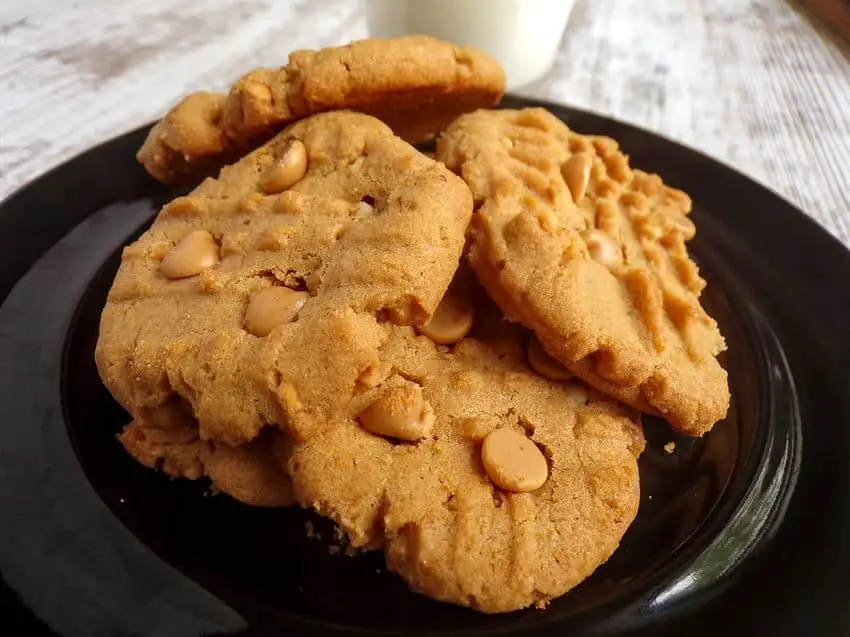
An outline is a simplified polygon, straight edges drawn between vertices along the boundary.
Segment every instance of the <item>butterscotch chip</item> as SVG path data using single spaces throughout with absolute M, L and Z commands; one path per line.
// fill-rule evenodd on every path
M 663 415 L 679 432 L 700 436 L 726 415 L 730 399 L 727 376 L 716 357 L 727 347 L 715 321 L 701 308 L 699 297 L 704 284 L 684 244 L 694 233 L 688 195 L 665 185 L 660 178 L 630 167 L 627 158 L 611 139 L 578 135 L 545 109 L 479 111 L 459 117 L 439 138 L 436 158 L 466 179 L 479 206 L 470 226 L 468 259 L 481 282 L 509 319 L 531 328 L 549 353 L 576 375 L 607 394 L 646 412 Z M 593 159 L 587 183 L 575 167 L 588 165 L 579 153 Z
M 302 50 L 291 53 L 287 65 L 276 69 L 260 68 L 249 72 L 233 85 L 227 95 L 206 92 L 190 95 L 173 108 L 152 130 L 138 154 L 138 159 L 155 178 L 168 183 L 187 180 L 211 172 L 269 139 L 288 124 L 309 115 L 327 111 L 351 109 L 380 118 L 405 140 L 415 143 L 431 138 L 460 114 L 496 104 L 504 92 L 505 76 L 497 62 L 486 54 L 470 47 L 458 47 L 429 37 L 413 35 L 390 40 L 363 40 L 320 50 Z
M 419 328 L 420 332 L 435 342 L 441 344 L 451 344 L 460 340 L 468 334 L 472 327 L 475 315 L 472 300 L 457 293 L 449 293 L 442 300 L 431 320 L 426 324 Z
M 574 378 L 574 375 L 565 367 L 546 353 L 536 336 L 529 339 L 527 347 L 527 356 L 528 362 L 532 369 L 541 375 L 553 381 L 565 381 Z
M 281 226 L 277 227 L 271 227 L 264 231 L 257 239 L 257 247 L 261 250 L 279 250 L 283 249 L 291 238 L 299 232 L 294 227 L 288 226 Z
M 309 293 L 292 290 L 286 287 L 274 286 L 260 291 L 252 295 L 248 303 L 244 319 L 246 329 L 256 336 L 262 337 L 268 335 L 275 327 L 292 321 L 309 297 Z
M 104 309 L 96 354 L 100 375 L 117 400 L 131 412 L 179 396 L 187 402 L 203 439 L 236 447 L 256 437 L 266 425 L 286 426 L 301 439 L 349 406 L 349 394 L 369 367 L 384 375 L 391 367 L 381 351 L 392 326 L 421 326 L 430 320 L 457 269 L 472 208 L 471 194 L 462 180 L 397 137 L 386 125 L 367 115 L 338 111 L 305 118 L 179 200 L 181 209 L 193 206 L 186 201 L 203 201 L 203 216 L 170 215 L 168 203 L 149 229 L 126 251 Z M 167 255 L 161 267 L 157 245 L 172 246 L 196 231 L 204 246 L 227 245 L 211 275 L 173 279 L 161 275 L 190 275 L 213 261 L 195 260 L 176 268 Z M 310 160 L 301 179 L 279 194 L 268 194 L 262 183 L 267 172 L 294 143 L 303 144 Z M 360 202 L 370 202 L 376 213 L 362 218 L 355 213 Z
M 490 433 L 484 440 L 481 451 L 482 462 L 489 477 L 496 485 L 505 490 L 519 493 L 535 491 L 544 484 L 548 476 L 548 467 L 544 455 L 527 437 L 513 430 L 501 428 Z
M 603 232 L 594 228 L 583 231 L 580 235 L 584 242 L 591 257 L 594 260 L 607 267 L 611 268 L 622 263 L 622 255 L 619 246 Z
M 571 194 L 573 201 L 577 203 L 584 197 L 590 180 L 590 175 L 592 163 L 592 158 L 588 153 L 582 152 L 578 152 L 570 156 L 561 169 L 566 184 Z
M 434 414 L 432 408 L 423 397 L 421 385 L 405 380 L 399 385 L 392 387 L 373 402 L 360 414 L 359 421 L 364 428 L 374 434 L 407 441 L 415 441 L 427 436 L 430 432 L 434 422 Z
M 266 171 L 261 184 L 264 191 L 269 194 L 279 193 L 289 188 L 300 180 L 305 175 L 307 168 L 307 153 L 303 142 L 297 139 L 291 139 L 282 146 L 280 158 Z
M 361 218 L 366 218 L 370 217 L 375 214 L 375 210 L 373 206 L 366 202 L 360 201 L 357 205 L 356 217 Z
M 162 261 L 161 266 L 161 271 L 164 276 L 171 279 L 183 278 L 196 275 L 206 269 L 215 265 L 219 262 L 219 247 L 212 235 L 203 229 L 191 232 L 177 243 L 168 253 Z
M 299 397 L 297 388 L 290 382 L 284 381 L 281 385 L 278 393 L 282 406 L 291 413 L 294 413 L 301 409 L 302 403 Z

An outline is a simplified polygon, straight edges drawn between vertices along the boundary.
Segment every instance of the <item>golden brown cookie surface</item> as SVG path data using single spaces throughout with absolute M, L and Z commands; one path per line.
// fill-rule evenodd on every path
M 286 425 L 300 436 L 335 410 L 381 361 L 381 347 L 393 325 L 427 324 L 457 267 L 471 210 L 470 191 L 458 177 L 393 135 L 389 128 L 370 116 L 342 111 L 306 118 L 189 194 L 165 205 L 150 229 L 126 249 L 103 314 L 96 356 L 101 377 L 114 396 L 136 417 L 179 396 L 189 404 L 201 438 L 236 446 L 255 438 L 266 424 Z M 277 176 L 282 166 L 290 173 L 281 192 Z
M 224 165 L 227 152 L 244 152 L 265 141 L 286 125 L 301 117 L 330 110 L 349 109 L 373 115 L 385 122 L 400 136 L 413 144 L 430 138 L 461 113 L 496 104 L 504 91 L 504 75 L 497 62 L 482 52 L 468 47 L 458 47 L 426 36 L 406 36 L 391 40 L 361 40 L 344 46 L 292 52 L 287 65 L 277 69 L 262 68 L 249 72 L 234 84 L 228 95 L 205 93 L 193 94 L 179 104 L 155 127 L 139 154 L 139 159 L 153 176 L 162 181 L 175 182 L 208 171 L 212 165 Z
M 392 366 L 377 379 L 375 386 L 353 397 L 347 417 L 328 422 L 293 448 L 289 466 L 298 502 L 336 520 L 355 546 L 384 550 L 389 568 L 401 575 L 414 591 L 486 612 L 504 612 L 549 601 L 576 586 L 612 554 L 638 510 L 639 480 L 636 459 L 644 445 L 641 427 L 630 419 L 631 411 L 575 383 L 555 383 L 532 371 L 525 361 L 526 330 L 505 324 L 498 312 L 496 319 L 477 317 L 473 335 L 450 347 L 439 345 L 409 328 L 396 327 L 383 349 Z M 370 430 L 362 415 L 396 402 L 388 397 L 404 396 L 404 410 L 387 409 L 397 421 L 421 419 L 421 413 L 432 413 L 431 429 L 414 443 Z
M 658 177 L 631 168 L 613 140 L 575 134 L 543 108 L 518 111 L 480 111 L 457 118 L 438 142 L 437 158 L 466 179 L 478 206 L 471 228 L 472 244 L 468 257 L 478 277 L 509 318 L 533 329 L 548 353 L 598 389 L 649 413 L 661 413 L 678 431 L 699 436 L 724 417 L 730 401 L 726 376 L 716 357 L 726 346 L 714 320 L 702 308 L 698 298 L 705 284 L 684 245 L 696 230 L 687 215 L 691 203 L 686 194 L 665 186 Z

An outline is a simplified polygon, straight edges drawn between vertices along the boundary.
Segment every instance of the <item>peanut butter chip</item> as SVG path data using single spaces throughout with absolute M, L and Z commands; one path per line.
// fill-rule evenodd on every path
M 201 230 L 191 232 L 171 249 L 161 262 L 161 271 L 164 276 L 171 279 L 190 277 L 198 274 L 207 268 L 214 266 L 219 262 L 219 247 L 212 235 L 206 231 Z
M 375 211 L 374 207 L 366 202 L 362 201 L 357 204 L 357 210 L 356 215 L 358 219 L 364 219 L 370 217 L 374 215 Z
M 545 457 L 535 444 L 525 436 L 513 430 L 499 428 L 487 435 L 482 445 L 481 456 L 485 470 L 492 482 L 502 489 L 514 492 L 531 492 L 542 486 L 548 478 L 548 467 Z
M 285 145 L 279 160 L 268 169 L 263 178 L 261 185 L 264 191 L 269 194 L 276 194 L 288 189 L 304 177 L 307 169 L 307 154 L 305 145 L 301 140 L 291 139 Z
M 589 182 L 592 164 L 592 159 L 587 153 L 579 152 L 572 155 L 562 166 L 562 175 L 567 185 L 573 199 L 574 203 L 578 203 L 585 195 Z
M 248 303 L 244 319 L 245 328 L 251 333 L 260 337 L 266 336 L 277 326 L 294 320 L 298 312 L 310 296 L 305 292 L 295 291 L 285 287 L 276 286 L 264 289 L 252 295 Z
M 465 337 L 471 329 L 474 321 L 474 308 L 471 300 L 458 294 L 446 294 L 440 303 L 429 323 L 419 328 L 420 333 L 426 336 L 436 343 L 444 345 L 455 343 Z
M 618 246 L 604 233 L 596 229 L 590 229 L 582 232 L 581 236 L 585 243 L 592 258 L 596 261 L 609 268 L 614 266 L 621 262 L 621 255 Z
M 545 351 L 537 338 L 531 337 L 528 342 L 527 349 L 527 356 L 528 362 L 532 369 L 539 374 L 544 377 L 554 381 L 565 381 L 571 379 L 573 376 L 570 371 L 547 353 Z
M 359 421 L 364 428 L 374 434 L 408 441 L 415 441 L 430 434 L 435 418 L 434 412 L 423 396 L 421 386 L 406 380 L 404 384 L 394 387 L 377 399 L 359 415 Z

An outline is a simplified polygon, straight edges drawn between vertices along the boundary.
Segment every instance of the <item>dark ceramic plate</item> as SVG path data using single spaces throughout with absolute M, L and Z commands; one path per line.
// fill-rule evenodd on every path
M 614 557 L 582 585 L 547 608 L 490 617 L 416 596 L 384 568 L 380 554 L 350 558 L 329 554 L 325 544 L 304 534 L 307 519 L 328 535 L 330 527 L 301 510 L 263 510 L 242 506 L 223 496 L 209 497 L 205 484 L 170 480 L 133 463 L 114 438 L 128 418 L 99 382 L 93 359 L 99 316 L 123 246 L 144 228 L 161 202 L 175 194 L 151 181 L 133 159 L 146 131 L 139 130 L 102 145 L 46 175 L 4 202 L 0 210 L 0 441 L 0 614 L 5 626 L 66 635 L 323 634 L 686 635 L 850 635 L 850 253 L 802 213 L 752 181 L 695 152 L 627 125 L 559 106 L 546 105 L 578 131 L 615 136 L 637 166 L 657 172 L 693 196 L 698 234 L 691 247 L 709 283 L 704 300 L 726 334 L 733 403 L 728 418 L 700 441 L 675 437 L 663 422 L 646 422 L 649 447 L 640 461 L 643 495 L 639 514 Z M 674 454 L 662 449 L 669 440 L 677 442 Z

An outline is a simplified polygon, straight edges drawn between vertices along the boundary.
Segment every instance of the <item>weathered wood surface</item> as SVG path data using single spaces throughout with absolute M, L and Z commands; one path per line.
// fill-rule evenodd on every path
M 557 61 L 548 76 L 522 92 L 586 108 L 647 128 L 696 148 L 739 169 L 788 198 L 850 246 L 850 48 L 786 0 L 576 0 Z M 192 0 L 4 0 L 0 12 L 0 198 L 59 163 L 100 142 L 154 119 L 182 94 L 200 88 L 222 88 L 251 66 L 281 64 L 291 49 L 341 43 L 367 35 L 359 0 L 207 0 L 203 3 Z

